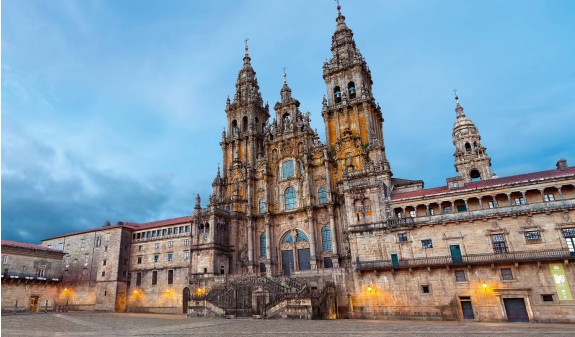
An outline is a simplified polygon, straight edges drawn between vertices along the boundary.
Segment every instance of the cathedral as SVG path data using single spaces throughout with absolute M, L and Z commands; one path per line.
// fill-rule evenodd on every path
M 49 292 L 36 298 L 59 308 L 128 312 L 185 313 L 191 316 L 282 318 L 365 318 L 575 322 L 575 303 L 572 296 L 575 276 L 575 169 L 560 158 L 553 169 L 499 178 L 491 171 L 491 161 L 477 128 L 455 96 L 453 136 L 455 177 L 447 178 L 444 186 L 424 189 L 423 181 L 396 178 L 386 156 L 382 111 L 373 94 L 371 72 L 339 7 L 329 60 L 322 65 L 326 90 L 321 109 L 326 138 L 323 142 L 310 125 L 310 113 L 302 113 L 284 74 L 279 101 L 271 108 L 262 98 L 247 46 L 232 98 L 224 104 L 227 121 L 221 138 L 222 162 L 212 183 L 213 192 L 207 201 L 197 196 L 192 215 L 147 223 L 119 222 L 43 240 L 42 247 L 64 253 L 60 269 L 54 269 Z M 19 287 L 20 283 L 9 277 L 12 268 L 7 262 L 2 278 L 3 286 Z

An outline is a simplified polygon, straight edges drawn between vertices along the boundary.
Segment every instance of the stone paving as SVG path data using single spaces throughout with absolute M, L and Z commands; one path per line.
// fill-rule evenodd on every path
M 339 320 L 325 321 L 288 320 L 212 319 L 187 318 L 183 315 L 91 313 L 57 313 L 22 315 L 2 315 L 1 336 L 13 337 L 22 336 L 28 337 L 43 336 L 144 336 L 152 337 L 157 336 L 177 337 L 182 336 L 251 336 L 258 337 L 271 336 L 275 337 L 290 336 L 408 336 L 530 336 L 575 336 L 575 324 L 515 323 L 446 322 L 426 321 Z

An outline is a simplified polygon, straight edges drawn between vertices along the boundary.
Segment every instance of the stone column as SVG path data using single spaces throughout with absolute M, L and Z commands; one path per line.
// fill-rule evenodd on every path
M 272 256 L 271 255 L 271 240 L 270 219 L 269 215 L 265 215 L 265 225 L 266 247 L 266 263 L 265 261 L 266 269 L 266 276 L 272 276 L 271 263 Z
M 485 209 L 483 208 L 482 197 L 480 197 L 478 198 L 479 202 L 479 206 L 481 210 Z
M 248 224 L 247 225 L 248 232 L 247 230 L 248 242 L 248 270 L 249 274 L 254 272 L 253 267 L 253 221 L 252 217 L 248 217 L 247 220 Z
M 332 242 L 332 259 L 333 267 L 335 268 L 339 268 L 338 243 L 336 233 L 334 214 L 334 208 L 333 204 L 332 204 L 328 206 L 328 212 L 330 225 L 330 229 Z
M 511 196 L 510 198 L 511 193 L 506 193 L 506 194 L 508 198 L 509 207 L 510 206 L 512 206 L 512 201 Z
M 315 231 L 315 222 L 313 216 L 313 210 L 312 206 L 307 208 L 307 213 L 308 223 L 310 231 L 309 230 L 310 238 L 309 236 L 310 242 L 310 259 L 311 269 L 317 269 L 317 256 L 316 252 Z
M 558 192 L 560 199 L 560 200 L 564 200 L 563 199 L 562 187 L 560 186 L 558 187 L 557 188 Z
M 546 202 L 545 198 L 544 189 L 539 189 L 542 199 L 542 202 Z

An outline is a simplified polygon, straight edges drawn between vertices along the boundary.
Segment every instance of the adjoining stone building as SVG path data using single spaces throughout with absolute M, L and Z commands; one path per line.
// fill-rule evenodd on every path
M 59 287 L 62 277 L 63 267 L 62 262 L 63 252 L 40 245 L 3 240 L 1 244 L 2 254 L 2 272 L 1 276 L 2 292 L 1 312 L 14 312 L 27 311 L 36 312 L 40 310 L 54 310 L 58 304 L 63 304 Z
M 495 176 L 478 130 L 456 98 L 453 136 L 456 177 L 448 178 L 445 186 L 425 189 L 423 181 L 395 178 L 385 152 L 382 109 L 373 97 L 371 73 L 338 6 L 331 58 L 322 66 L 326 89 L 321 113 L 325 126 L 325 144 L 310 126 L 310 113 L 301 112 L 285 75 L 273 118 L 261 95 L 247 45 L 233 98 L 226 101 L 227 122 L 221 138 L 222 163 L 212 183 L 213 192 L 203 209 L 199 195 L 191 216 L 142 224 L 120 223 L 43 240 L 43 244 L 66 252 L 62 285 L 70 288 L 69 303 L 79 309 L 154 312 L 186 312 L 193 315 L 331 318 L 339 317 L 504 320 L 575 321 L 575 304 L 572 298 L 575 270 L 571 262 L 575 257 L 575 168 L 559 159 L 556 169 L 506 177 Z

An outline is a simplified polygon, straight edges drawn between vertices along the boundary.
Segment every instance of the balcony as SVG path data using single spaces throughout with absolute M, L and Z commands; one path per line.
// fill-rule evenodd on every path
M 384 229 L 397 228 L 412 227 L 414 224 L 414 218 L 393 218 L 387 220 L 384 222 L 373 223 L 363 224 L 358 224 L 350 225 L 348 229 L 349 232 L 360 232 L 374 230 Z
M 407 268 L 436 267 L 489 264 L 496 263 L 533 262 L 548 261 L 554 261 L 570 259 L 575 259 L 575 255 L 567 249 L 550 249 L 548 250 L 522 251 L 503 253 L 489 253 L 462 255 L 460 259 L 450 256 L 444 256 L 404 259 L 399 259 L 395 265 L 391 260 L 368 261 L 356 262 L 354 267 L 356 271 L 393 270 Z
M 27 281 L 28 282 L 34 281 L 47 282 L 58 282 L 61 278 L 61 276 L 49 276 L 51 275 L 38 276 L 34 274 L 23 273 L 11 272 L 5 272 L 0 275 L 2 280 L 7 280 L 23 282 Z

